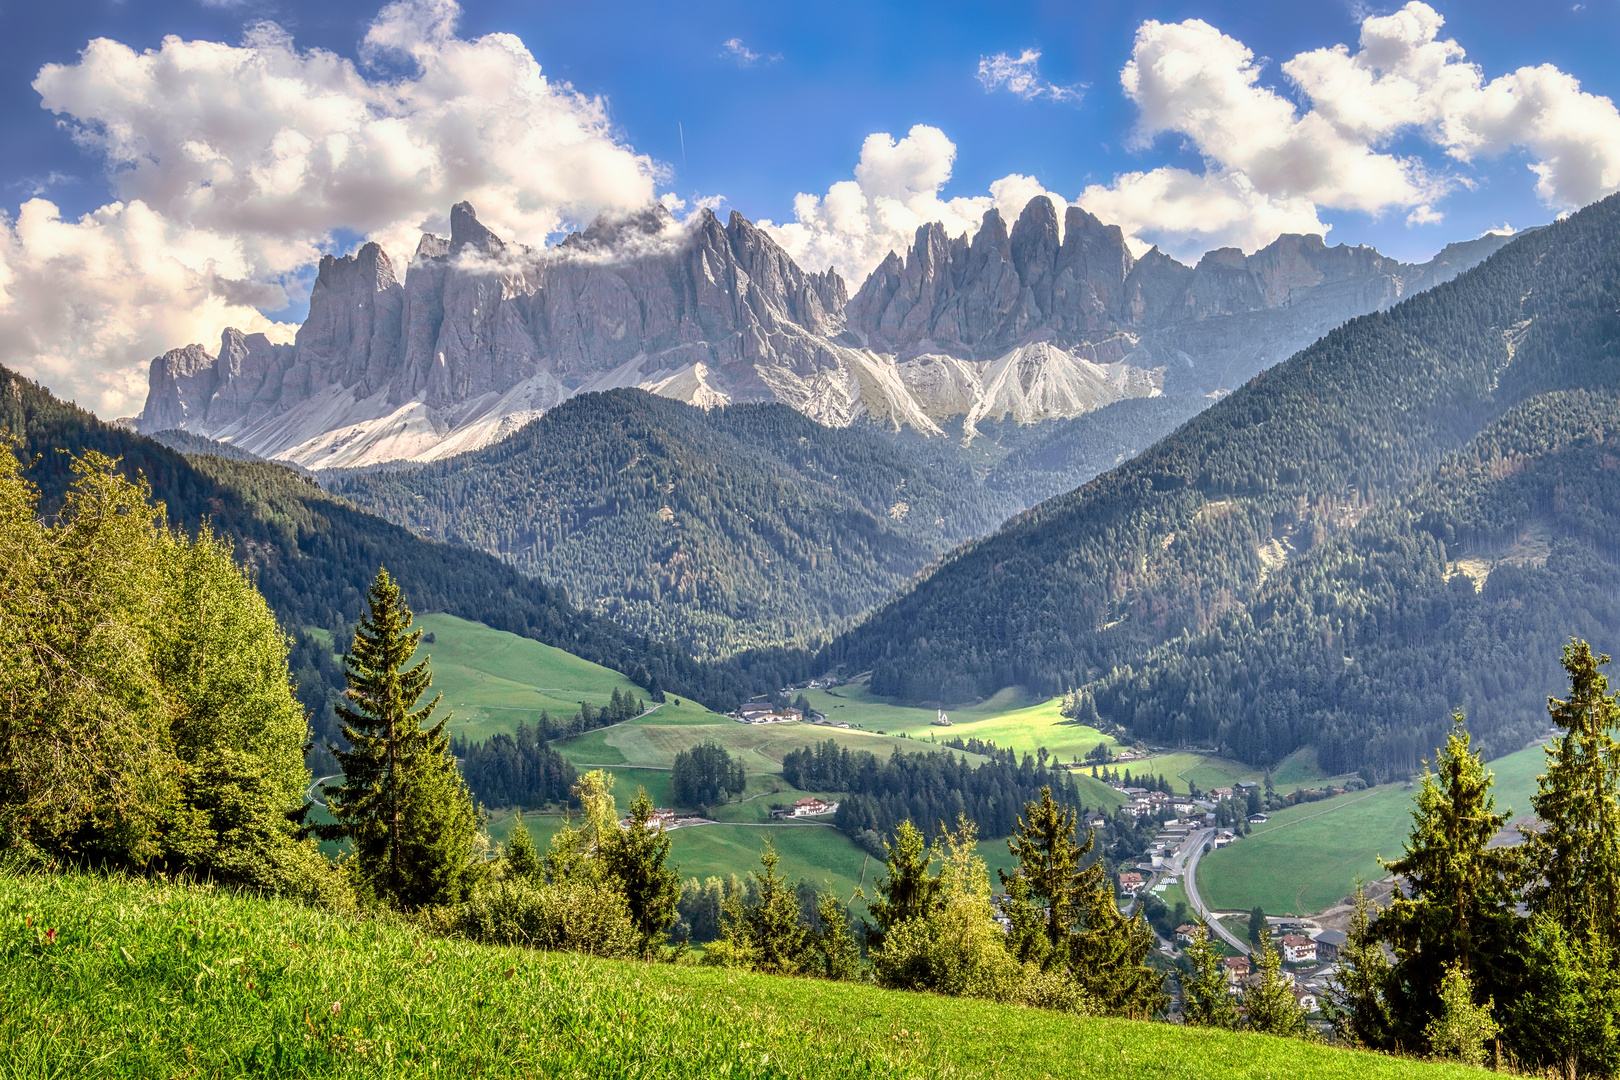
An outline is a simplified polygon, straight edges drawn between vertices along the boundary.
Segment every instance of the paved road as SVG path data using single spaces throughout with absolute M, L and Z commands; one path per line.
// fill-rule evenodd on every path
M 1241 954 L 1250 955 L 1250 949 L 1246 942 L 1241 941 L 1224 926 L 1221 921 L 1211 916 L 1199 893 L 1196 877 L 1197 865 L 1202 856 L 1204 846 L 1208 838 L 1214 835 L 1214 830 L 1201 830 L 1190 837 L 1189 842 L 1180 849 L 1174 861 L 1182 863 L 1185 867 L 1182 879 L 1183 887 L 1195 912 L 1204 919 L 1212 932 Z

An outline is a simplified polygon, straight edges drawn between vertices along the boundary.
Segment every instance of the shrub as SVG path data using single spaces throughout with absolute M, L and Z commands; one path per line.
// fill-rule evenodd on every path
M 622 894 L 607 884 L 585 881 L 545 884 L 527 880 L 510 880 L 488 886 L 455 910 L 449 929 L 472 940 L 489 944 L 518 945 L 547 950 L 567 950 L 609 957 L 636 956 L 640 940 Z

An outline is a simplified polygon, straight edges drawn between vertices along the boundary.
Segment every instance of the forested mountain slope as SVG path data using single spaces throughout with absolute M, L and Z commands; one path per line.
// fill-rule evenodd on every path
M 575 601 L 631 629 L 679 642 L 701 656 L 723 656 L 751 646 L 812 643 L 880 604 L 936 556 L 965 540 L 986 534 L 1038 499 L 1081 482 L 1141 447 L 1130 444 L 1146 413 L 1161 425 L 1190 414 L 1203 402 L 1159 398 L 1128 402 L 1038 428 L 991 424 L 972 450 L 957 441 L 898 436 L 868 424 L 830 429 L 781 404 L 738 405 L 705 410 L 632 388 L 571 398 L 499 444 L 439 462 L 398 471 L 357 473 L 333 478 L 331 489 L 423 535 L 490 551 L 523 571 L 564 586 Z
M 1261 765 L 1314 742 L 1331 769 L 1407 767 L 1429 750 L 1451 704 L 1472 707 L 1491 746 L 1504 750 L 1544 722 L 1533 705 L 1557 681 L 1517 651 L 1580 632 L 1602 637 L 1615 630 L 1613 545 L 1604 538 L 1620 472 L 1607 468 L 1620 363 L 1620 201 L 1614 197 L 1508 246 L 1458 280 L 1348 324 L 1236 392 L 1139 457 L 1021 517 L 993 537 L 958 551 L 919 585 L 828 648 L 820 662 L 873 670 L 872 688 L 914 700 L 963 699 L 1015 682 L 1048 691 L 1089 684 L 1102 715 L 1158 739 L 1218 740 L 1234 754 Z M 1499 555 L 1511 563 L 1493 570 L 1477 595 L 1456 564 L 1483 574 Z
M 724 665 L 701 665 L 681 650 L 628 633 L 606 619 L 579 612 L 557 588 L 524 575 L 483 552 L 424 540 L 321 489 L 312 479 L 281 465 L 233 461 L 203 454 L 188 457 L 56 399 L 38 385 L 0 367 L 0 431 L 17 438 L 28 478 L 42 489 L 44 512 L 51 512 L 70 481 L 69 455 L 94 450 L 122 460 L 126 473 L 145 477 L 173 523 L 192 530 L 204 516 L 236 543 L 238 558 L 253 570 L 259 588 L 289 632 L 311 625 L 342 632 L 360 616 L 365 589 L 380 565 L 387 565 L 417 611 L 442 611 L 541 641 L 621 672 L 642 686 L 666 688 L 725 708 L 755 691 L 753 681 L 774 689 L 796 675 L 805 662 L 796 654 L 787 660 L 798 668 L 778 670 L 779 653 Z M 302 639 L 293 659 L 302 682 L 332 677 L 312 668 L 318 651 Z M 330 722 L 330 711 L 305 698 L 318 724 Z

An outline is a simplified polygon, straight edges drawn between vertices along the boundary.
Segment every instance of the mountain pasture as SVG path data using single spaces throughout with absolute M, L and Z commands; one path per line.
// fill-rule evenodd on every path
M 1269 914 L 1311 914 L 1338 903 L 1354 890 L 1357 881 L 1374 881 L 1386 875 L 1378 860 L 1401 858 L 1403 842 L 1411 830 L 1415 790 L 1404 783 L 1394 783 L 1268 813 L 1267 823 L 1254 826 L 1251 835 L 1204 857 L 1198 866 L 1198 885 L 1203 898 L 1214 910 L 1248 910 L 1258 903 Z M 1494 791 L 1498 813 L 1512 808 L 1516 818 L 1529 812 L 1537 775 L 1545 770 L 1544 748 L 1538 744 L 1486 764 L 1496 777 Z

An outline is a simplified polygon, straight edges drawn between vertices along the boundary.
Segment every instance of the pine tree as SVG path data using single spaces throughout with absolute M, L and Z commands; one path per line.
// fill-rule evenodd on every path
M 1183 981 L 1183 1012 L 1188 1025 L 1231 1029 L 1236 1027 L 1238 1018 L 1236 1006 L 1229 991 L 1227 973 L 1218 951 L 1210 939 L 1207 924 L 1200 923 L 1191 943 L 1184 952 L 1193 970 Z
M 1394 1046 L 1393 1021 L 1387 996 L 1391 967 L 1377 928 L 1371 916 L 1372 904 L 1359 883 L 1355 895 L 1355 906 L 1345 944 L 1340 951 L 1339 974 L 1325 1001 L 1324 1007 L 1337 1037 L 1350 1045 L 1376 1049 L 1388 1049 Z
M 780 857 L 768 838 L 760 856 L 763 872 L 751 873 L 752 884 L 757 890 L 757 900 L 748 903 L 739 892 L 727 898 L 722 915 L 722 949 L 713 950 L 730 962 L 747 964 L 759 971 L 772 974 L 794 974 L 800 971 L 808 959 L 809 934 L 800 923 L 800 909 L 794 889 L 776 871 Z
M 859 974 L 860 949 L 851 931 L 849 917 L 845 909 L 832 893 L 821 893 L 817 899 L 817 910 L 820 926 L 814 940 L 817 974 L 831 980 L 852 980 Z
M 1297 1036 L 1305 1033 L 1307 1014 L 1295 999 L 1292 982 L 1282 970 L 1280 955 L 1268 936 L 1262 941 L 1258 969 L 1259 980 L 1245 993 L 1244 1002 L 1248 1015 L 1248 1025 L 1253 1031 L 1282 1036 Z
M 1266 918 L 1261 905 L 1256 905 L 1250 913 L 1248 923 L 1248 940 L 1252 949 L 1258 950 L 1265 939 L 1269 937 Z
M 1082 915 L 1083 927 L 1069 938 L 1067 953 L 1071 975 L 1105 1012 L 1140 1019 L 1147 1019 L 1165 1009 L 1164 977 L 1145 963 L 1154 946 L 1155 936 L 1140 911 L 1127 919 L 1117 908 L 1113 886 L 1100 859 L 1082 871 L 1077 908 Z
M 1520 858 L 1512 849 L 1487 847 L 1511 813 L 1496 813 L 1491 789 L 1493 780 L 1480 755 L 1470 751 L 1470 738 L 1460 714 L 1432 772 L 1425 766 L 1404 858 L 1384 865 L 1405 884 L 1375 926 L 1381 938 L 1391 946 L 1395 959 L 1387 991 L 1398 1044 L 1421 1046 L 1428 1023 L 1440 1013 L 1445 974 L 1457 965 L 1486 993 L 1501 985 L 1500 965 L 1509 955 L 1514 926 L 1515 885 Z
M 1010 853 L 1021 863 L 1014 876 L 1022 879 L 1034 901 L 1045 908 L 1046 962 L 1061 962 L 1066 959 L 1066 944 L 1078 920 L 1077 906 L 1084 895 L 1085 877 L 1080 864 L 1093 847 L 1094 834 L 1081 846 L 1075 843 L 1076 813 L 1059 805 L 1052 799 L 1050 787 L 1043 787 L 1040 802 L 1026 805 L 1024 815 L 1019 816 L 1017 831 L 1008 843 Z M 1004 888 L 1011 890 L 1009 874 L 1001 870 L 1000 877 Z
M 868 930 L 868 941 L 875 947 L 881 944 L 884 935 L 905 921 L 926 915 L 933 907 L 940 889 L 939 880 L 929 875 L 933 856 L 922 835 L 907 819 L 897 827 L 893 845 L 885 841 L 887 856 L 887 875 L 876 882 L 878 896 L 867 905 L 878 926 L 875 931 Z
M 604 852 L 608 871 L 618 882 L 639 935 L 642 954 L 647 954 L 675 920 L 680 896 L 680 881 L 677 870 L 667 865 L 672 840 L 660 824 L 653 821 L 654 805 L 643 787 L 631 804 L 629 828 L 615 830 Z
M 478 818 L 448 752 L 447 716 L 424 731 L 440 699 L 416 708 L 432 681 L 427 658 L 407 668 L 423 631 L 410 629 L 413 615 L 386 569 L 380 569 L 368 592 L 369 612 L 357 628 L 351 649 L 344 657 L 347 703 L 336 706 L 350 750 L 331 749 L 345 773 L 342 784 L 324 787 L 335 824 L 317 828 L 323 839 L 352 838 L 360 872 L 380 898 L 404 907 L 451 902 L 462 897 L 476 875 L 469 859 Z
M 1598 668 L 1610 661 L 1606 654 L 1594 658 L 1586 641 L 1566 645 L 1562 661 L 1571 681 L 1567 700 L 1549 699 L 1549 713 L 1565 734 L 1547 751 L 1548 767 L 1531 802 L 1544 828 L 1532 834 L 1523 851 L 1528 865 L 1540 874 L 1526 895 L 1532 911 L 1554 917 L 1575 941 L 1588 936 L 1602 938 L 1611 950 L 1620 948 L 1620 771 L 1620 751 L 1613 734 L 1620 721 L 1620 707 Z
M 514 815 L 514 825 L 507 842 L 505 855 L 507 876 L 518 879 L 531 880 L 539 878 L 541 871 L 540 861 L 532 837 L 523 821 L 521 813 Z

